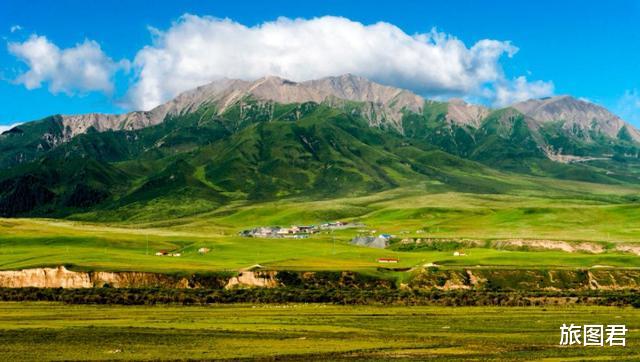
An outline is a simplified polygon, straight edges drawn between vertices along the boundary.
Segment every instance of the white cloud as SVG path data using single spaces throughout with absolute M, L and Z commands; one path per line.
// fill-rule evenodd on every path
M 6 131 L 11 129 L 23 123 L 13 123 L 15 124 L 5 125 L 0 125 L 0 134 L 1 134 Z
M 128 108 L 148 110 L 182 92 L 221 78 L 255 79 L 268 75 L 276 75 L 296 81 L 353 73 L 381 83 L 409 89 L 427 97 L 444 98 L 456 96 L 501 106 L 527 98 L 545 96 L 553 93 L 553 83 L 540 81 L 529 82 L 525 77 L 506 79 L 500 60 L 517 54 L 518 48 L 507 41 L 484 39 L 468 46 L 453 36 L 435 31 L 410 35 L 392 24 L 383 22 L 367 25 L 344 18 L 328 16 L 310 19 L 294 19 L 282 18 L 251 27 L 226 19 L 185 15 L 165 30 L 151 29 L 154 42 L 138 51 L 133 62 L 136 72 L 124 103 Z M 45 37 L 34 34 L 24 42 L 8 43 L 9 52 L 27 65 L 27 69 L 13 80 L 29 89 L 47 86 L 51 92 L 71 94 L 98 91 L 110 94 L 114 89 L 113 79 L 116 72 L 130 69 L 127 60 L 116 62 L 106 55 L 95 41 L 87 40 L 67 49 L 61 49 Z M 10 30 L 17 31 L 22 27 L 15 25 Z
M 137 72 L 137 79 L 127 96 L 132 108 L 149 109 L 184 91 L 220 78 L 254 79 L 267 75 L 276 75 L 297 81 L 347 73 L 352 73 L 386 84 L 407 88 L 423 95 L 435 95 L 490 96 L 489 102 L 501 104 L 527 96 L 546 95 L 553 91 L 552 83 L 538 82 L 528 83 L 523 76 L 512 81 L 506 80 L 499 59 L 505 55 L 510 58 L 519 50 L 509 42 L 483 39 L 469 47 L 455 37 L 433 31 L 425 34 L 408 35 L 396 26 L 382 22 L 366 25 L 345 18 L 328 16 L 306 20 L 282 18 L 251 27 L 226 19 L 185 15 L 165 31 L 151 29 L 154 36 L 153 44 L 142 49 L 135 56 L 134 65 Z
M 18 25 L 14 25 L 10 27 L 10 32 L 13 33 L 14 33 L 23 29 L 22 26 Z
M 99 91 L 107 93 L 111 93 L 113 89 L 112 79 L 115 72 L 128 63 L 124 62 L 116 63 L 103 52 L 97 42 L 88 40 L 71 48 L 61 49 L 51 42 L 44 36 L 33 35 L 21 43 L 8 43 L 9 52 L 20 59 L 28 66 L 28 70 L 17 77 L 14 81 L 22 84 L 28 89 L 40 88 L 43 83 L 47 83 L 50 91 L 54 93 L 63 92 L 69 94 L 80 92 Z
M 622 118 L 628 121 L 633 123 L 637 126 L 640 126 L 640 92 L 636 89 L 632 90 L 627 90 L 621 98 L 619 99 L 615 108 L 616 113 Z
M 496 106 L 501 107 L 533 98 L 539 98 L 552 95 L 554 91 L 554 85 L 552 82 L 538 81 L 529 82 L 523 75 L 510 81 L 505 80 L 497 82 L 494 86 L 494 99 L 493 104 Z

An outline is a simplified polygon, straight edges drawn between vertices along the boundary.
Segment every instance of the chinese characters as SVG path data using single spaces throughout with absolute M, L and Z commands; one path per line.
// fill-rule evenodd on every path
M 628 330 L 625 325 L 597 325 L 574 325 L 572 322 L 568 327 L 564 322 L 560 329 L 561 334 L 560 345 L 565 345 L 569 346 L 573 345 L 592 346 L 626 346 L 626 333 Z

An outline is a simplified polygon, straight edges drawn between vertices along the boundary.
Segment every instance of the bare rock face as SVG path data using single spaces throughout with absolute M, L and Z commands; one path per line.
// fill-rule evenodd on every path
M 272 288 L 278 286 L 278 283 L 275 277 L 277 273 L 274 271 L 240 271 L 237 276 L 231 278 L 226 285 L 225 289 L 253 287 Z
M 256 99 L 286 104 L 307 102 L 324 103 L 334 106 L 341 106 L 347 101 L 364 102 L 363 114 L 374 126 L 388 121 L 393 128 L 401 129 L 402 111 L 406 109 L 415 112 L 421 112 L 425 99 L 408 91 L 375 83 L 364 78 L 351 75 L 338 76 L 297 83 L 277 77 L 266 77 L 253 81 L 222 79 L 183 93 L 172 100 L 149 111 L 138 111 L 119 115 L 93 114 L 63 116 L 63 123 L 65 130 L 65 140 L 87 132 L 91 127 L 100 132 L 111 130 L 135 130 L 159 124 L 169 115 L 180 115 L 190 113 L 207 104 L 215 106 L 219 114 L 246 97 L 251 96 Z
M 383 126 L 402 132 L 403 113 L 407 111 L 418 113 L 423 111 L 425 99 L 406 90 L 375 83 L 361 77 L 348 74 L 301 82 L 295 82 L 272 76 L 253 81 L 222 79 L 180 94 L 172 100 L 148 111 L 138 111 L 119 115 L 93 114 L 63 116 L 63 137 L 49 142 L 54 146 L 86 132 L 91 128 L 99 132 L 110 130 L 134 130 L 156 125 L 164 121 L 167 117 L 187 114 L 209 105 L 220 115 L 232 106 L 240 103 L 248 97 L 258 101 L 287 104 L 294 103 L 314 102 L 355 112 L 366 119 L 371 126 Z M 640 142 L 640 132 L 604 108 L 594 104 L 568 96 L 558 96 L 541 99 L 534 99 L 514 104 L 511 108 L 525 115 L 530 129 L 535 130 L 550 122 L 561 122 L 563 131 L 569 135 L 575 135 L 588 142 L 593 131 L 616 139 L 624 127 L 633 141 Z M 446 120 L 451 124 L 479 128 L 491 110 L 486 107 L 470 104 L 458 99 L 452 99 L 447 105 Z M 351 102 L 357 102 L 359 106 L 356 112 Z
M 101 132 L 112 130 L 132 130 L 139 129 L 155 125 L 161 122 L 166 114 L 154 116 L 151 112 L 132 112 L 127 114 L 115 115 L 111 115 L 94 113 L 81 115 L 68 115 L 62 116 L 62 122 L 64 131 L 63 134 L 64 139 L 68 140 L 78 135 L 88 132 L 89 128 L 93 127 L 96 131 Z
M 534 119 L 542 124 L 557 121 L 564 121 L 563 127 L 567 132 L 586 131 L 592 131 L 601 132 L 612 138 L 616 138 L 622 128 L 626 126 L 626 128 L 633 140 L 640 141 L 640 133 L 635 128 L 628 125 L 621 119 L 604 108 L 592 103 L 574 98 L 566 95 L 537 99 L 529 100 L 512 105 L 513 108 Z
M 323 94 L 328 94 L 332 97 L 347 100 L 367 103 L 372 109 L 378 117 L 369 119 L 374 125 L 378 125 L 385 120 L 390 121 L 396 129 L 401 129 L 402 111 L 407 110 L 417 113 L 421 113 L 424 103 L 423 98 L 406 90 L 382 85 L 354 75 L 344 75 L 337 77 L 330 77 L 304 82 L 302 85 Z
M 196 109 L 204 104 L 209 103 L 217 107 L 218 113 L 222 113 L 228 108 L 247 96 L 251 96 L 255 99 L 285 104 L 310 102 L 323 103 L 333 106 L 340 107 L 347 101 L 364 102 L 363 116 L 369 120 L 372 125 L 379 125 L 385 122 L 389 122 L 393 128 L 401 129 L 402 110 L 409 110 L 415 112 L 421 112 L 424 102 L 423 98 L 405 90 L 382 85 L 354 75 L 344 75 L 337 77 L 330 77 L 298 83 L 277 77 L 265 77 L 252 82 L 237 80 L 226 80 L 217 81 L 184 93 L 166 104 L 158 107 L 165 108 L 165 112 L 155 112 L 159 114 L 182 114 Z
M 488 108 L 478 105 L 470 104 L 460 99 L 452 99 L 448 101 L 447 110 L 447 115 L 446 117 L 447 121 L 458 124 L 471 126 L 475 128 L 479 127 L 481 123 L 490 111 Z
M 134 286 L 139 288 L 142 287 L 157 287 L 159 286 L 173 288 L 189 288 L 189 281 L 185 278 L 171 278 L 161 274 L 141 272 L 93 272 L 91 275 L 92 285 L 96 287 L 102 287 L 106 285 L 116 288 L 125 288 Z
M 107 286 L 114 288 L 146 288 L 155 287 L 184 289 L 189 288 L 211 287 L 211 284 L 203 285 L 195 278 L 191 284 L 189 277 L 168 275 L 159 273 L 124 271 L 117 272 L 99 271 L 90 272 L 78 271 L 71 271 L 62 266 L 54 268 L 37 268 L 18 270 L 0 271 L 0 288 L 24 288 L 28 287 L 43 288 L 63 288 L 67 289 L 90 288 L 99 288 Z M 269 288 L 276 287 L 279 283 L 276 278 L 277 272 L 266 270 L 241 270 L 237 276 L 222 279 L 220 285 L 227 289 L 236 288 L 259 287 Z
M 0 286 L 7 288 L 37 287 L 38 288 L 89 288 L 94 286 L 88 273 L 68 271 L 63 265 L 56 268 L 42 268 L 28 269 L 16 271 L 0 271 Z
M 177 278 L 161 274 L 142 272 L 93 272 L 71 271 L 62 266 L 55 268 L 38 268 L 9 271 L 0 271 L 0 287 L 5 288 L 23 288 L 27 287 L 44 288 L 67 288 L 71 289 L 101 287 L 107 285 L 118 288 L 149 287 L 189 288 L 189 282 L 185 277 Z

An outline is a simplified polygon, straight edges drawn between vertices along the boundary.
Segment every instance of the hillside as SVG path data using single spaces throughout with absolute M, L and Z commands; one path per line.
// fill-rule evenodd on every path
M 425 100 L 407 91 L 377 84 L 360 77 L 348 75 L 298 83 L 271 76 L 255 81 L 221 80 L 184 93 L 173 100 L 150 111 L 115 115 L 54 116 L 15 127 L 0 136 L 0 216 L 65 216 L 92 211 L 124 219 L 138 217 L 140 213 L 155 214 L 159 217 L 180 217 L 214 210 L 235 201 L 259 202 L 288 198 L 315 200 L 357 196 L 426 182 L 442 192 L 503 193 L 522 188 L 526 177 L 565 179 L 634 187 L 640 174 L 638 131 L 601 107 L 565 96 L 519 103 L 504 109 L 493 110 L 456 100 L 446 103 Z

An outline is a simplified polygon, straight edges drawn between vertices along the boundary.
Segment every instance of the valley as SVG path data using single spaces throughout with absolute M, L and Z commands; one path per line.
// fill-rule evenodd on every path
M 552 267 L 592 267 L 598 265 L 633 268 L 640 265 L 634 246 L 640 230 L 634 227 L 637 217 L 634 205 L 626 200 L 635 190 L 628 188 L 596 185 L 570 181 L 555 182 L 555 198 L 550 184 L 546 192 L 527 190 L 510 195 L 427 192 L 429 185 L 391 190 L 365 196 L 316 201 L 293 199 L 249 204 L 239 203 L 209 212 L 166 220 L 150 217 L 122 222 L 112 222 L 110 212 L 74 215 L 66 220 L 46 219 L 3 219 L 0 223 L 0 264 L 4 270 L 48 266 L 65 265 L 82 270 L 126 270 L 161 272 L 235 271 L 258 263 L 268 269 L 374 271 L 381 266 L 376 260 L 383 257 L 399 257 L 398 268 L 412 268 L 431 263 L 446 267 L 500 266 L 545 268 Z M 269 225 L 318 224 L 332 220 L 350 221 L 364 224 L 357 228 L 321 231 L 303 239 L 277 239 L 244 237 L 238 234 L 246 228 Z M 351 245 L 350 240 L 357 235 L 381 234 L 393 235 L 391 247 L 382 250 Z M 165 258 L 154 255 L 161 250 L 181 252 L 181 257 Z M 451 254 L 458 250 L 465 250 L 467 255 L 458 259 Z M 418 239 L 434 239 L 431 244 L 415 244 Z M 577 191 L 581 188 L 591 190 L 587 198 Z M 200 248 L 210 249 L 206 254 L 197 253 Z
M 222 80 L 191 90 L 149 111 L 115 115 L 57 115 L 17 126 L 0 135 L 0 266 L 5 279 L 2 286 L 88 288 L 99 294 L 109 287 L 219 290 L 264 287 L 287 291 L 292 281 L 322 294 L 343 286 L 382 292 L 444 290 L 544 292 L 630 291 L 640 285 L 639 203 L 640 199 L 640 132 L 602 107 L 566 95 L 532 100 L 495 110 L 457 100 L 442 102 L 424 99 L 408 91 L 378 84 L 357 76 L 345 75 L 298 83 L 272 76 L 252 81 Z M 343 229 L 317 229 L 301 238 L 257 238 L 242 231 L 263 227 L 309 226 L 339 221 L 356 226 Z M 374 247 L 354 245 L 353 239 L 374 238 L 384 234 L 385 242 Z
M 640 94 L 639 1 L 556 1 L 526 2 L 488 1 L 323 2 L 279 1 L 0 1 L 0 12 L 0 361 L 640 361 Z

